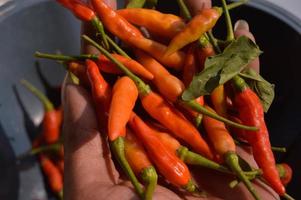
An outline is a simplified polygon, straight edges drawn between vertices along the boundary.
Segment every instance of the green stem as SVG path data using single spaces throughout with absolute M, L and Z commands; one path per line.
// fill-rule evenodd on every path
M 271 147 L 272 151 L 285 153 L 286 152 L 286 148 L 284 147 Z
M 245 4 L 249 1 L 247 0 L 242 0 L 240 1 L 234 2 L 227 5 L 227 9 L 230 10 L 236 8 Z
M 54 106 L 50 100 L 39 90 L 29 82 L 28 81 L 23 79 L 23 80 L 20 81 L 22 85 L 23 85 L 39 99 L 42 103 L 46 112 L 48 112 L 54 110 Z
M 36 52 L 35 55 L 35 57 L 48 59 L 62 61 L 76 61 L 78 60 L 83 61 L 87 59 L 98 60 L 98 56 L 97 55 L 89 54 L 75 55 L 77 56 L 69 55 L 53 54 L 49 54 L 38 52 Z
M 65 199 L 62 197 L 64 196 L 63 193 L 63 189 L 57 194 L 60 200 L 61 200 Z
M 147 0 L 130 0 L 127 5 L 126 8 L 142 8 L 144 5 L 146 1 Z
M 35 155 L 46 151 L 59 151 L 61 147 L 62 144 L 58 143 L 53 143 L 55 144 L 46 145 L 31 149 L 30 152 L 31 155 Z
M 178 156 L 186 163 L 188 164 L 201 166 L 207 168 L 211 169 L 225 173 L 231 173 L 227 168 L 219 164 L 204 157 L 196 153 L 189 151 L 187 147 L 181 146 L 177 151 Z
M 106 37 L 106 33 L 105 33 L 103 24 L 102 23 L 99 19 L 99 18 L 95 16 L 91 21 L 92 24 L 95 28 L 100 34 L 102 40 L 106 49 L 109 50 L 110 47 Z
M 195 125 L 196 127 L 200 127 L 202 122 L 203 116 L 202 114 L 199 114 L 195 117 L 194 122 L 195 120 Z
M 232 189 L 236 187 L 239 183 L 239 181 L 238 180 L 234 180 L 229 183 L 229 187 Z
M 212 32 L 213 31 L 208 31 L 207 33 L 209 40 L 213 47 L 216 53 L 219 54 L 222 52 L 217 42 L 217 41 L 214 36 Z
M 190 20 L 192 17 L 192 16 L 184 1 L 182 0 L 177 0 L 177 2 L 183 15 L 186 20 Z
M 210 117 L 219 121 L 223 122 L 228 125 L 233 127 L 242 129 L 252 131 L 256 131 L 259 129 L 256 127 L 252 126 L 248 126 L 244 125 L 234 122 L 216 114 L 211 112 L 204 107 L 198 104 L 195 100 L 187 101 L 180 100 L 180 103 L 183 104 L 188 107 L 195 111 L 196 111 L 202 114 Z
M 121 63 L 117 60 L 107 51 L 102 47 L 86 35 L 83 35 L 82 38 L 91 44 L 95 47 L 112 62 L 122 71 L 130 78 L 134 81 L 138 88 L 140 94 L 145 95 L 149 93 L 150 91 L 150 87 L 142 81 L 139 77 L 135 75 Z
M 227 7 L 226 0 L 221 0 L 222 4 L 223 11 L 225 15 L 227 30 L 227 41 L 235 40 L 234 39 L 234 35 L 232 23 L 228 8 Z
M 191 193 L 196 193 L 194 192 L 199 193 L 199 189 L 198 188 L 192 180 L 190 179 L 188 183 L 184 186 L 182 188 L 187 191 Z
M 158 176 L 156 171 L 154 167 L 152 166 L 143 170 L 141 175 L 142 179 L 146 185 L 145 187 L 144 198 L 146 200 L 152 200 L 153 194 L 157 184 Z
M 260 200 L 260 199 L 255 189 L 252 184 L 245 175 L 240 166 L 239 165 L 239 160 L 237 154 L 233 152 L 229 152 L 225 154 L 225 161 L 227 164 L 231 169 L 237 176 L 246 186 L 250 192 L 256 200 Z
M 130 58 L 128 54 L 117 45 L 110 37 L 106 35 L 106 37 L 111 46 L 113 46 L 113 47 L 116 51 L 116 52 L 125 57 Z
M 120 137 L 118 137 L 118 138 L 111 142 L 110 145 L 113 153 L 121 166 L 123 170 L 126 174 L 132 183 L 136 191 L 141 198 L 143 197 L 143 190 L 139 182 L 126 159 L 124 151 L 124 138 Z
M 283 195 L 283 199 L 284 198 L 288 200 L 295 200 L 293 197 L 286 193 Z

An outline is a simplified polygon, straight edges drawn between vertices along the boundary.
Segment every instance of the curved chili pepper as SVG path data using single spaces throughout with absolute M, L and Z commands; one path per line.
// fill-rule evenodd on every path
M 165 14 L 158 11 L 157 10 L 140 8 L 132 8 L 130 9 L 121 9 L 116 11 L 119 15 L 123 16 L 129 22 L 138 26 L 142 26 L 146 28 L 149 32 L 159 36 L 165 37 L 170 39 L 172 38 L 178 33 L 184 29 L 185 25 L 185 23 L 183 19 L 175 15 L 171 14 Z
M 125 129 L 126 125 L 129 120 L 136 101 L 138 97 L 138 90 L 135 84 L 129 77 L 125 76 L 119 79 L 118 79 L 113 88 L 112 94 L 112 98 L 110 106 L 108 124 L 108 134 L 110 141 L 114 141 L 115 139 L 119 137 L 123 137 L 127 134 Z
M 259 131 L 252 132 L 248 131 L 244 131 L 242 137 L 252 146 L 253 152 L 254 157 L 257 163 L 263 172 L 263 176 L 271 186 L 278 194 L 283 195 L 285 194 L 285 189 L 281 182 L 276 166 L 275 159 L 272 151 L 270 142 L 269 138 L 269 134 L 264 120 L 264 114 L 263 110 L 262 105 L 258 97 L 247 85 L 243 79 L 236 75 L 232 80 L 232 81 L 237 91 L 234 98 L 234 104 L 239 113 L 239 119 L 245 124 L 260 127 Z
M 291 181 L 293 172 L 291 167 L 287 164 L 285 163 L 281 163 L 276 165 L 279 175 L 281 179 L 282 184 L 286 186 L 290 181 Z
M 239 164 L 238 155 L 237 157 L 236 150 L 236 146 L 234 141 L 225 126 L 224 123 L 221 122 L 206 116 L 204 116 L 203 121 L 203 125 L 212 144 L 214 148 L 218 155 L 222 156 L 231 169 L 246 186 L 255 199 L 259 200 L 260 199 L 255 190 L 255 189 L 242 170 Z M 214 112 L 215 111 L 208 106 L 205 107 L 212 112 Z
M 49 186 L 50 186 L 51 190 L 61 197 L 62 196 L 63 186 L 63 179 L 61 174 L 60 171 L 50 159 L 45 155 L 40 155 L 40 159 L 41 167 L 43 171 L 47 178 Z
M 205 9 L 191 19 L 184 29 L 175 36 L 171 41 L 165 53 L 165 55 L 169 55 L 177 51 L 186 45 L 197 40 L 202 35 L 209 30 L 213 28 L 221 14 L 221 11 L 217 8 L 213 8 L 209 9 Z
M 152 161 L 153 161 L 160 172 L 169 182 L 176 186 L 184 188 L 188 191 L 193 192 L 198 188 L 192 183 L 191 176 L 188 167 L 171 151 L 166 147 L 164 145 L 160 140 L 154 131 L 146 124 L 136 115 L 134 115 L 129 122 L 130 126 L 135 132 L 138 137 L 144 145 Z
M 60 135 L 61 122 L 62 122 L 60 114 L 54 107 L 53 105 L 47 97 L 40 91 L 30 83 L 29 82 L 25 80 L 21 80 L 21 83 L 33 94 L 42 102 L 45 111 L 44 116 L 42 123 L 42 130 L 43 138 L 48 145 L 57 141 Z
M 86 60 L 87 68 L 87 74 L 89 78 L 91 85 L 92 94 L 95 106 L 98 119 L 98 122 L 102 128 L 106 127 L 108 119 L 107 118 L 107 114 L 109 110 L 111 101 L 111 90 L 108 84 L 104 79 L 100 73 L 96 63 L 90 60 Z M 125 157 L 124 148 L 124 137 L 119 137 L 115 138 L 112 133 L 110 138 L 115 140 L 110 141 L 110 145 L 113 153 L 123 169 L 126 174 L 129 178 L 139 196 L 142 197 L 143 195 L 143 191 L 140 184 Z M 122 135 L 122 133 L 117 133 Z
M 101 22 L 98 18 L 93 10 L 86 5 L 80 1 L 68 0 L 58 0 L 56 1 L 71 11 L 78 19 L 83 21 L 86 22 L 90 22 L 100 34 L 104 43 L 105 46 L 108 50 L 109 46 L 106 36 L 105 38 L 105 34 L 103 26 Z
M 178 114 L 179 110 L 178 112 L 172 105 L 167 102 L 159 95 L 154 92 L 149 92 L 148 94 L 140 97 L 143 106 L 146 111 L 154 118 L 162 124 L 172 132 L 176 137 L 180 138 L 189 144 L 194 150 L 208 158 L 212 159 L 212 153 L 208 145 L 205 141 L 201 136 L 197 129 L 186 119 Z
M 135 50 L 135 54 L 137 58 L 138 61 L 148 70 L 153 74 L 154 78 L 152 81 L 155 85 L 159 91 L 164 97 L 173 102 L 177 100 L 177 99 L 182 93 L 184 89 L 184 86 L 182 82 L 176 77 L 171 74 L 166 70 L 164 66 L 163 66 L 153 58 L 142 51 L 140 50 Z
M 148 80 L 152 80 L 154 77 L 154 75 L 143 66 L 133 59 L 127 58 L 118 54 L 112 54 L 113 57 L 119 61 L 126 67 L 135 74 L 139 76 Z M 100 55 L 97 61 L 99 67 L 101 71 L 108 72 L 108 73 L 121 74 L 123 73 L 119 68 L 106 57 L 104 55 Z
M 129 129 L 127 129 L 127 133 L 125 139 L 125 154 L 127 161 L 128 159 L 129 164 L 135 173 L 135 174 L 140 176 L 145 184 L 146 190 L 145 188 L 144 199 L 148 200 L 152 200 L 153 193 L 157 184 L 158 175 L 157 175 L 156 171 L 148 157 L 148 156 L 139 140 L 136 137 Z

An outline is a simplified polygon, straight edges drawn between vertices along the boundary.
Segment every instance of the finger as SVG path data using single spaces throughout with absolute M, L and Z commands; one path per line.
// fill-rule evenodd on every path
M 235 23 L 234 30 L 235 37 L 243 36 L 243 35 L 249 38 L 253 41 L 255 42 L 255 39 L 252 33 L 250 32 L 248 23 L 244 20 L 239 20 Z M 259 73 L 260 71 L 260 65 L 259 58 L 254 59 L 249 65 L 249 67 L 253 68 L 255 71 Z
M 201 11 L 206 8 L 211 8 L 212 6 L 211 0 L 186 0 L 186 3 L 188 7 L 191 12 L 192 15 L 195 15 Z
M 64 138 L 65 162 L 65 177 L 64 182 L 66 190 L 65 194 L 67 199 L 73 199 L 75 192 L 82 192 L 87 185 L 91 186 L 95 183 L 109 184 L 113 184 L 118 177 L 118 173 L 112 164 L 108 164 L 112 162 L 109 155 L 106 144 L 101 138 L 97 126 L 96 117 L 91 100 L 87 92 L 83 88 L 68 83 L 64 88 L 65 88 L 63 100 L 64 112 L 64 124 L 63 128 Z

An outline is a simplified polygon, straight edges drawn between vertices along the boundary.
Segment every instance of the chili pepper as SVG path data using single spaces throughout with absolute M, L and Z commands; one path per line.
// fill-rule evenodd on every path
M 209 30 L 213 28 L 213 27 L 217 21 L 221 14 L 221 11 L 217 8 L 212 8 L 210 9 L 205 9 L 202 11 L 197 15 L 193 17 L 183 30 L 176 35 L 171 41 L 165 53 L 165 55 L 169 55 L 177 51 L 186 45 L 192 42 L 197 40 L 202 35 Z
M 292 169 L 288 164 L 284 163 L 281 163 L 276 165 L 279 175 L 281 179 L 282 184 L 285 186 L 291 181 L 293 172 L 292 173 Z
M 183 83 L 176 77 L 171 74 L 166 70 L 164 66 L 163 66 L 153 58 L 142 51 L 140 50 L 135 50 L 135 54 L 137 58 L 138 61 L 148 70 L 153 74 L 154 78 L 152 81 L 158 89 L 159 91 L 164 97 L 173 102 L 176 101 L 180 94 L 182 94 L 184 87 Z
M 108 84 L 104 79 L 100 73 L 96 63 L 90 60 L 86 60 L 87 68 L 87 74 L 89 78 L 91 84 L 92 94 L 95 106 L 99 124 L 103 127 L 107 126 L 107 114 L 105 114 L 109 111 L 111 100 L 111 90 Z M 140 197 L 144 196 L 143 195 L 143 191 L 138 180 L 137 179 L 128 162 L 125 157 L 124 148 L 124 138 L 120 137 L 114 138 L 112 133 L 110 134 L 110 138 L 115 140 L 110 140 L 111 149 L 116 158 L 120 164 L 124 171 L 131 181 L 135 189 Z M 122 131 L 120 134 L 123 135 Z
M 56 165 L 59 170 L 60 170 L 61 174 L 64 174 L 64 159 L 59 159 L 56 161 Z
M 121 9 L 116 11 L 119 15 L 123 16 L 126 20 L 135 25 L 145 27 L 149 32 L 159 36 L 164 37 L 169 39 L 173 38 L 176 34 L 183 30 L 185 26 L 185 23 L 183 19 L 175 15 L 171 14 L 165 14 L 158 11 L 157 10 L 140 8 L 133 8 L 129 9 Z
M 117 60 L 107 51 L 86 35 L 83 35 L 82 38 L 86 41 L 93 45 L 95 47 L 103 54 L 114 63 L 129 77 L 134 81 L 138 89 L 140 96 L 144 96 L 151 92 L 149 85 L 145 84 L 140 78 L 135 75 Z M 194 101 L 184 101 L 180 100 L 179 103 L 184 105 L 192 109 L 205 115 L 207 115 L 213 118 L 235 127 L 252 131 L 258 130 L 258 128 L 257 127 L 253 127 L 247 126 L 240 124 L 234 122 L 215 114 L 209 111 Z
M 106 39 L 104 30 L 103 26 L 101 22 L 98 18 L 93 10 L 86 5 L 80 1 L 76 1 L 72 0 L 71 1 L 65 0 L 57 0 L 57 2 L 58 2 L 68 9 L 80 20 L 81 20 L 85 22 L 90 22 L 100 34 L 106 48 L 107 48 L 108 50 L 109 46 L 107 39 Z
M 134 60 L 129 58 L 127 58 L 118 54 L 112 54 L 112 56 L 122 63 L 125 66 L 135 74 L 136 74 L 141 77 L 150 80 L 152 80 L 154 77 L 152 73 L 146 69 L 140 64 Z M 110 73 L 114 73 L 119 74 L 123 73 L 119 68 L 106 57 L 104 55 L 100 55 L 97 62 L 100 69 L 102 71 Z
M 32 149 L 37 148 L 42 144 L 43 140 L 43 134 L 39 134 L 32 142 Z
M 59 113 L 55 109 L 53 105 L 47 97 L 40 91 L 30 83 L 29 82 L 25 80 L 21 80 L 21 83 L 33 94 L 42 102 L 45 111 L 43 120 L 42 125 L 42 127 L 43 137 L 47 144 L 55 143 L 58 139 L 60 134 L 61 120 L 62 122 L 61 117 Z
M 188 191 L 193 192 L 198 188 L 193 184 L 189 170 L 185 163 L 180 160 L 171 150 L 164 146 L 164 145 L 154 131 L 146 124 L 136 115 L 134 115 L 129 122 L 130 126 L 135 132 L 137 136 L 141 141 L 144 145 L 146 149 L 148 154 L 162 175 L 171 183 L 176 186 L 184 188 Z
M 243 79 L 236 75 L 232 80 L 233 84 L 237 90 L 234 99 L 234 104 L 239 113 L 239 118 L 244 124 L 256 126 L 261 128 L 259 130 L 254 132 L 244 131 L 241 137 L 247 141 L 252 147 L 254 157 L 257 163 L 263 172 L 263 176 L 275 191 L 280 195 L 284 195 L 285 189 L 282 184 L 276 167 L 274 156 L 272 151 L 267 128 L 264 119 L 264 114 L 263 110 L 262 105 L 258 97 L 247 85 Z
M 192 80 L 193 76 L 195 75 L 197 71 L 196 66 L 196 62 L 194 54 L 194 50 L 195 50 L 194 46 L 191 45 L 188 50 L 187 52 L 185 61 L 182 73 L 182 80 L 186 88 L 189 85 Z
M 224 124 L 224 123 L 221 122 L 206 116 L 204 116 L 203 121 L 203 125 L 212 144 L 214 148 L 218 155 L 222 156 L 227 164 L 231 169 L 246 186 L 251 193 L 255 199 L 259 199 L 259 198 L 254 188 L 251 183 L 245 175 L 240 167 L 238 157 L 236 153 L 236 147 L 233 139 L 226 128 Z M 212 112 L 214 112 L 215 111 L 208 106 L 205 107 Z
M 59 170 L 51 160 L 45 155 L 40 155 L 40 159 L 41 167 L 46 177 L 47 177 L 48 183 L 52 191 L 56 193 L 57 195 L 61 196 L 61 195 L 63 188 L 63 179 L 61 174 Z
M 144 195 L 144 199 L 148 200 L 152 199 L 153 193 L 157 184 L 158 175 L 157 175 L 156 171 L 148 157 L 147 153 L 145 152 L 144 148 L 140 142 L 132 132 L 128 129 L 127 130 L 127 131 L 125 139 L 125 156 L 136 175 L 139 175 L 142 179 L 146 186 L 144 187 L 146 187 Z
M 127 134 L 125 129 L 126 125 L 129 120 L 131 113 L 133 109 L 138 96 L 138 92 L 137 88 L 135 84 L 129 77 L 125 76 L 119 79 L 118 79 L 114 86 L 112 94 L 112 98 L 110 106 L 108 124 L 108 133 L 110 141 L 114 141 L 115 139 L 119 137 L 123 137 Z

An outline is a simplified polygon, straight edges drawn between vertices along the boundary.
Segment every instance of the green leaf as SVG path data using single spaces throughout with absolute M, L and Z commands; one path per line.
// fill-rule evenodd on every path
M 251 40 L 244 36 L 242 36 L 232 42 L 227 48 L 225 48 L 224 52 L 218 55 L 211 57 L 207 58 L 205 64 L 205 69 L 201 72 L 193 77 L 193 79 L 189 86 L 182 95 L 182 99 L 185 101 L 189 101 L 201 96 L 210 94 L 217 86 L 223 84 L 241 72 L 250 62 L 261 54 L 259 47 Z
M 247 68 L 241 73 L 240 74 L 246 81 L 252 90 L 257 94 L 260 99 L 265 112 L 267 112 L 270 107 L 270 106 L 272 103 L 275 95 L 274 88 L 275 86 L 267 81 L 255 71 L 253 69 L 249 68 Z

